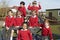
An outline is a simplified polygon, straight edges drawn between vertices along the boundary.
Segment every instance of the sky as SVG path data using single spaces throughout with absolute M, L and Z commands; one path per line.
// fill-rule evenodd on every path
M 36 0 L 38 3 L 39 1 L 42 8 L 41 11 L 46 11 L 44 10 L 49 9 L 60 8 L 60 0 Z M 29 4 L 29 3 L 33 3 L 31 2 L 35 0 L 8 0 L 6 2 L 8 3 L 8 7 L 9 5 L 10 7 L 15 5 L 16 7 L 16 5 L 19 6 L 19 3 L 22 1 L 24 1 L 26 3 L 25 7 L 26 5 L 26 9 Z M 1 0 L 0 1 L 1 3 Z

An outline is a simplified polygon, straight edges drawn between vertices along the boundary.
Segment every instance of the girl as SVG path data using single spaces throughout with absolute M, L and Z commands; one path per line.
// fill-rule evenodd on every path
M 49 19 L 45 19 L 44 24 L 41 24 L 42 30 L 42 40 L 49 40 L 48 38 L 49 36 L 50 40 L 54 40 L 53 39 L 52 33 L 50 27 L 48 20 Z
M 17 28 L 22 28 L 22 25 L 24 21 L 24 18 L 22 16 L 22 12 L 21 11 L 17 11 L 15 21 L 15 25 L 13 25 Z
M 27 29 L 27 24 L 25 23 L 23 23 L 23 29 L 19 30 L 17 40 L 32 40 L 32 35 L 30 31 L 30 30 Z
M 24 21 L 24 18 L 22 16 L 22 12 L 21 11 L 17 11 L 15 20 L 14 21 L 14 28 L 12 29 L 11 36 L 11 40 L 13 37 L 14 30 L 17 30 L 17 34 L 18 34 L 18 30 L 22 28 L 22 25 Z

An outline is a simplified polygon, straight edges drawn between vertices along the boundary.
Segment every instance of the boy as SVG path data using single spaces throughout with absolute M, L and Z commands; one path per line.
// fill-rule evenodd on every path
M 10 10 L 6 13 L 8 14 L 5 19 L 5 30 L 4 28 L 2 33 L 4 33 L 3 36 L 3 40 L 10 40 L 10 37 L 11 29 L 14 23 L 14 19 L 12 10 Z
M 40 2 L 39 5 L 38 3 L 39 7 L 35 5 L 37 5 L 37 1 L 33 1 L 32 3 L 32 7 L 30 2 L 30 5 L 28 6 L 28 10 L 32 10 L 30 11 L 36 10 L 36 14 L 37 13 L 39 12 L 37 11 L 41 9 Z
M 32 27 L 37 27 L 38 25 L 38 18 L 36 14 L 36 13 L 35 9 L 33 12 L 32 10 L 32 15 L 29 19 L 29 26 Z
M 25 23 L 23 23 L 23 29 L 19 30 L 17 40 L 34 40 L 32 39 L 32 35 L 30 31 L 30 30 L 27 29 L 27 24 Z
M 35 38 L 37 30 L 39 30 L 38 25 L 38 18 L 36 14 L 36 13 L 35 9 L 33 12 L 32 10 L 32 15 L 29 19 L 29 24 L 28 22 L 29 26 L 29 30 L 30 29 L 32 33 L 34 38 L 37 39 Z
M 22 12 L 22 16 L 25 17 L 26 17 L 26 13 L 25 2 L 21 1 L 20 4 L 20 6 L 18 7 L 16 6 L 12 7 Z

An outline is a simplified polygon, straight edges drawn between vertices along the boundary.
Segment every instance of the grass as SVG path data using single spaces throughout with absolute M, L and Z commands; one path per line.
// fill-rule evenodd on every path
M 51 29 L 54 34 L 56 34 L 60 35 L 60 30 L 59 32 L 60 28 L 60 25 L 51 25 Z

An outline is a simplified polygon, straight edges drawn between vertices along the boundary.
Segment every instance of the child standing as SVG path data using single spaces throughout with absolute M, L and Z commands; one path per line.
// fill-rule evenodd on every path
M 15 29 L 17 32 L 18 35 L 18 30 L 22 28 L 22 25 L 24 21 L 24 18 L 22 16 L 22 12 L 21 11 L 17 11 L 16 14 L 16 16 L 14 22 L 14 28 L 12 29 L 11 36 L 11 40 L 13 39 L 13 34 Z
M 3 36 L 3 40 L 10 40 L 11 29 L 14 23 L 14 19 L 12 10 L 10 10 L 6 13 L 8 14 L 5 19 L 5 28 L 3 30 L 3 34 L 4 32 Z
M 19 30 L 17 40 L 32 40 L 32 36 L 31 32 L 27 29 L 27 24 L 25 23 L 23 23 L 23 29 Z
M 35 9 L 33 12 L 32 10 L 32 15 L 29 19 L 29 23 L 27 24 L 29 24 L 29 28 L 31 31 L 33 35 L 33 38 L 36 39 L 35 37 L 36 35 L 37 30 L 39 30 L 38 25 L 38 18 L 36 14 L 36 13 Z
M 33 1 L 32 3 L 32 7 L 30 2 L 30 5 L 28 6 L 28 10 L 32 10 L 30 11 L 36 10 L 36 14 L 37 13 L 39 12 L 37 11 L 41 9 L 40 2 L 38 5 L 40 6 L 37 6 L 37 1 Z
M 51 31 L 50 26 L 47 18 L 46 20 L 45 18 L 44 23 L 45 24 L 41 24 L 42 30 L 42 40 L 49 40 L 48 38 L 49 36 L 50 40 L 53 40 L 52 32 Z
M 35 9 L 33 12 L 32 10 L 32 16 L 30 16 L 29 21 L 29 26 L 32 27 L 37 27 L 38 25 L 38 18 L 36 14 L 36 13 Z
M 22 16 L 22 12 L 18 11 L 17 10 L 15 21 L 15 25 L 13 25 L 17 28 L 22 28 L 22 25 L 24 21 L 24 18 Z
M 20 4 L 20 6 L 18 7 L 16 6 L 12 7 L 22 12 L 22 16 L 25 17 L 26 17 L 26 13 L 25 2 L 21 1 Z

